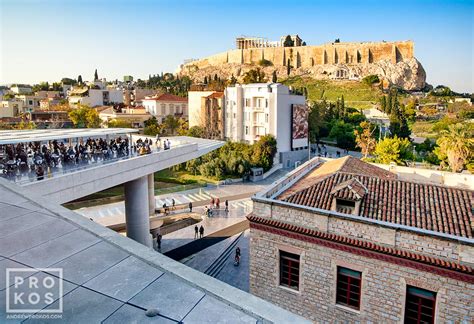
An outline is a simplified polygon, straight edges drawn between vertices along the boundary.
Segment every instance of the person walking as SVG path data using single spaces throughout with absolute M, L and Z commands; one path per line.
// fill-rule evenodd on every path
M 216 199 L 216 208 L 219 209 L 220 207 L 220 201 L 218 197 Z
M 234 263 L 236 266 L 240 264 L 241 251 L 239 247 L 237 247 L 235 253 Z
M 157 247 L 160 252 L 161 250 L 161 245 L 162 237 L 161 233 L 158 233 L 157 238 Z
M 192 202 L 188 202 L 190 203 L 188 205 L 189 209 L 190 214 L 192 212 L 192 208 L 193 208 Z
M 198 237 L 199 229 L 197 225 L 195 225 L 194 231 L 195 229 L 195 234 L 194 238 L 197 239 Z
M 225 212 L 228 213 L 229 212 L 228 205 L 229 207 L 229 203 L 227 199 L 225 201 Z
M 201 225 L 199 229 L 200 237 L 201 239 L 203 237 L 204 233 L 204 227 Z
M 172 208 L 174 211 L 175 207 L 175 201 L 173 197 L 172 199 Z

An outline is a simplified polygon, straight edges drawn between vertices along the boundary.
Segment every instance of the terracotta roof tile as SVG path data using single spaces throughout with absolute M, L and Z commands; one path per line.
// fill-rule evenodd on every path
M 185 102 L 187 103 L 189 99 L 181 97 L 168 93 L 164 93 L 157 96 L 149 97 L 141 100 L 147 100 L 166 101 Z
M 278 199 L 299 205 L 331 210 L 333 198 L 339 198 L 357 201 L 357 195 L 362 197 L 358 216 L 449 234 L 469 238 L 473 238 L 474 210 L 474 191 L 424 183 L 413 182 L 398 180 L 377 172 L 370 174 L 364 171 L 357 175 L 348 172 L 355 169 L 342 167 L 337 169 L 330 174 L 326 174 L 322 177 L 304 178 L 295 184 L 290 192 L 283 193 Z M 354 163 L 357 170 L 363 170 L 360 164 Z M 364 188 L 368 189 L 363 196 Z M 355 178 L 360 185 L 355 183 Z M 354 187 L 348 188 L 354 183 Z M 365 170 L 369 170 L 368 166 Z

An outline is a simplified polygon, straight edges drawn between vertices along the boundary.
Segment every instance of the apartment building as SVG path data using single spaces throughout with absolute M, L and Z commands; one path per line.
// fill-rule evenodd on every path
M 168 93 L 164 93 L 156 96 L 149 96 L 142 99 L 142 104 L 146 111 L 147 112 L 156 117 L 159 121 L 163 121 L 166 116 L 171 115 L 187 119 L 188 117 L 188 99 L 181 97 Z
M 225 99 L 224 116 L 224 137 L 229 140 L 246 142 L 252 144 L 262 136 L 269 134 L 273 135 L 277 141 L 277 159 L 287 167 L 293 166 L 295 162 L 304 160 L 308 153 L 308 110 L 305 97 L 301 95 L 293 94 L 287 86 L 277 83 L 260 83 L 254 84 L 237 85 L 225 88 L 224 95 Z

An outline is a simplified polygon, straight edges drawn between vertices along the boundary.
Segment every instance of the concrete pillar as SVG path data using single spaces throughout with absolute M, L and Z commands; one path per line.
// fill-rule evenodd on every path
M 144 176 L 132 181 L 124 183 L 125 199 L 126 225 L 127 237 L 128 237 L 146 246 L 151 247 L 150 225 L 149 218 L 148 195 L 148 180 L 147 176 Z
M 148 195 L 149 211 L 149 215 L 155 215 L 155 210 L 156 202 L 155 204 L 154 185 L 154 175 L 153 173 L 148 175 Z

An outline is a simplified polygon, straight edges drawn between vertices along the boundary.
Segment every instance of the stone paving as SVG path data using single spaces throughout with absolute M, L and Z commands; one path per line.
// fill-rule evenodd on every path
M 170 233 L 163 236 L 162 241 L 162 247 L 161 252 L 165 253 L 176 248 L 184 245 L 194 240 L 195 231 L 194 229 L 196 225 L 204 227 L 204 236 L 209 236 L 216 232 L 220 231 L 244 220 L 246 215 L 250 213 L 252 209 L 252 202 L 249 198 L 241 200 L 229 202 L 229 212 L 227 215 L 223 209 L 211 217 L 204 216 L 205 212 L 203 207 L 196 208 L 196 212 L 202 214 L 202 221 L 176 231 Z
M 186 205 L 192 202 L 194 206 L 209 204 L 212 197 L 219 197 L 223 206 L 225 197 L 230 197 L 238 195 L 242 196 L 249 197 L 261 190 L 266 186 L 277 180 L 290 171 L 287 169 L 277 171 L 265 180 L 255 183 L 250 182 L 216 186 L 212 185 L 205 188 L 199 188 L 178 192 L 155 196 L 156 207 L 161 208 L 165 202 L 168 206 L 172 206 L 172 199 L 175 199 L 175 205 L 185 204 Z M 97 206 L 81 208 L 74 211 L 97 222 L 106 226 L 125 222 L 125 212 L 124 201 Z

